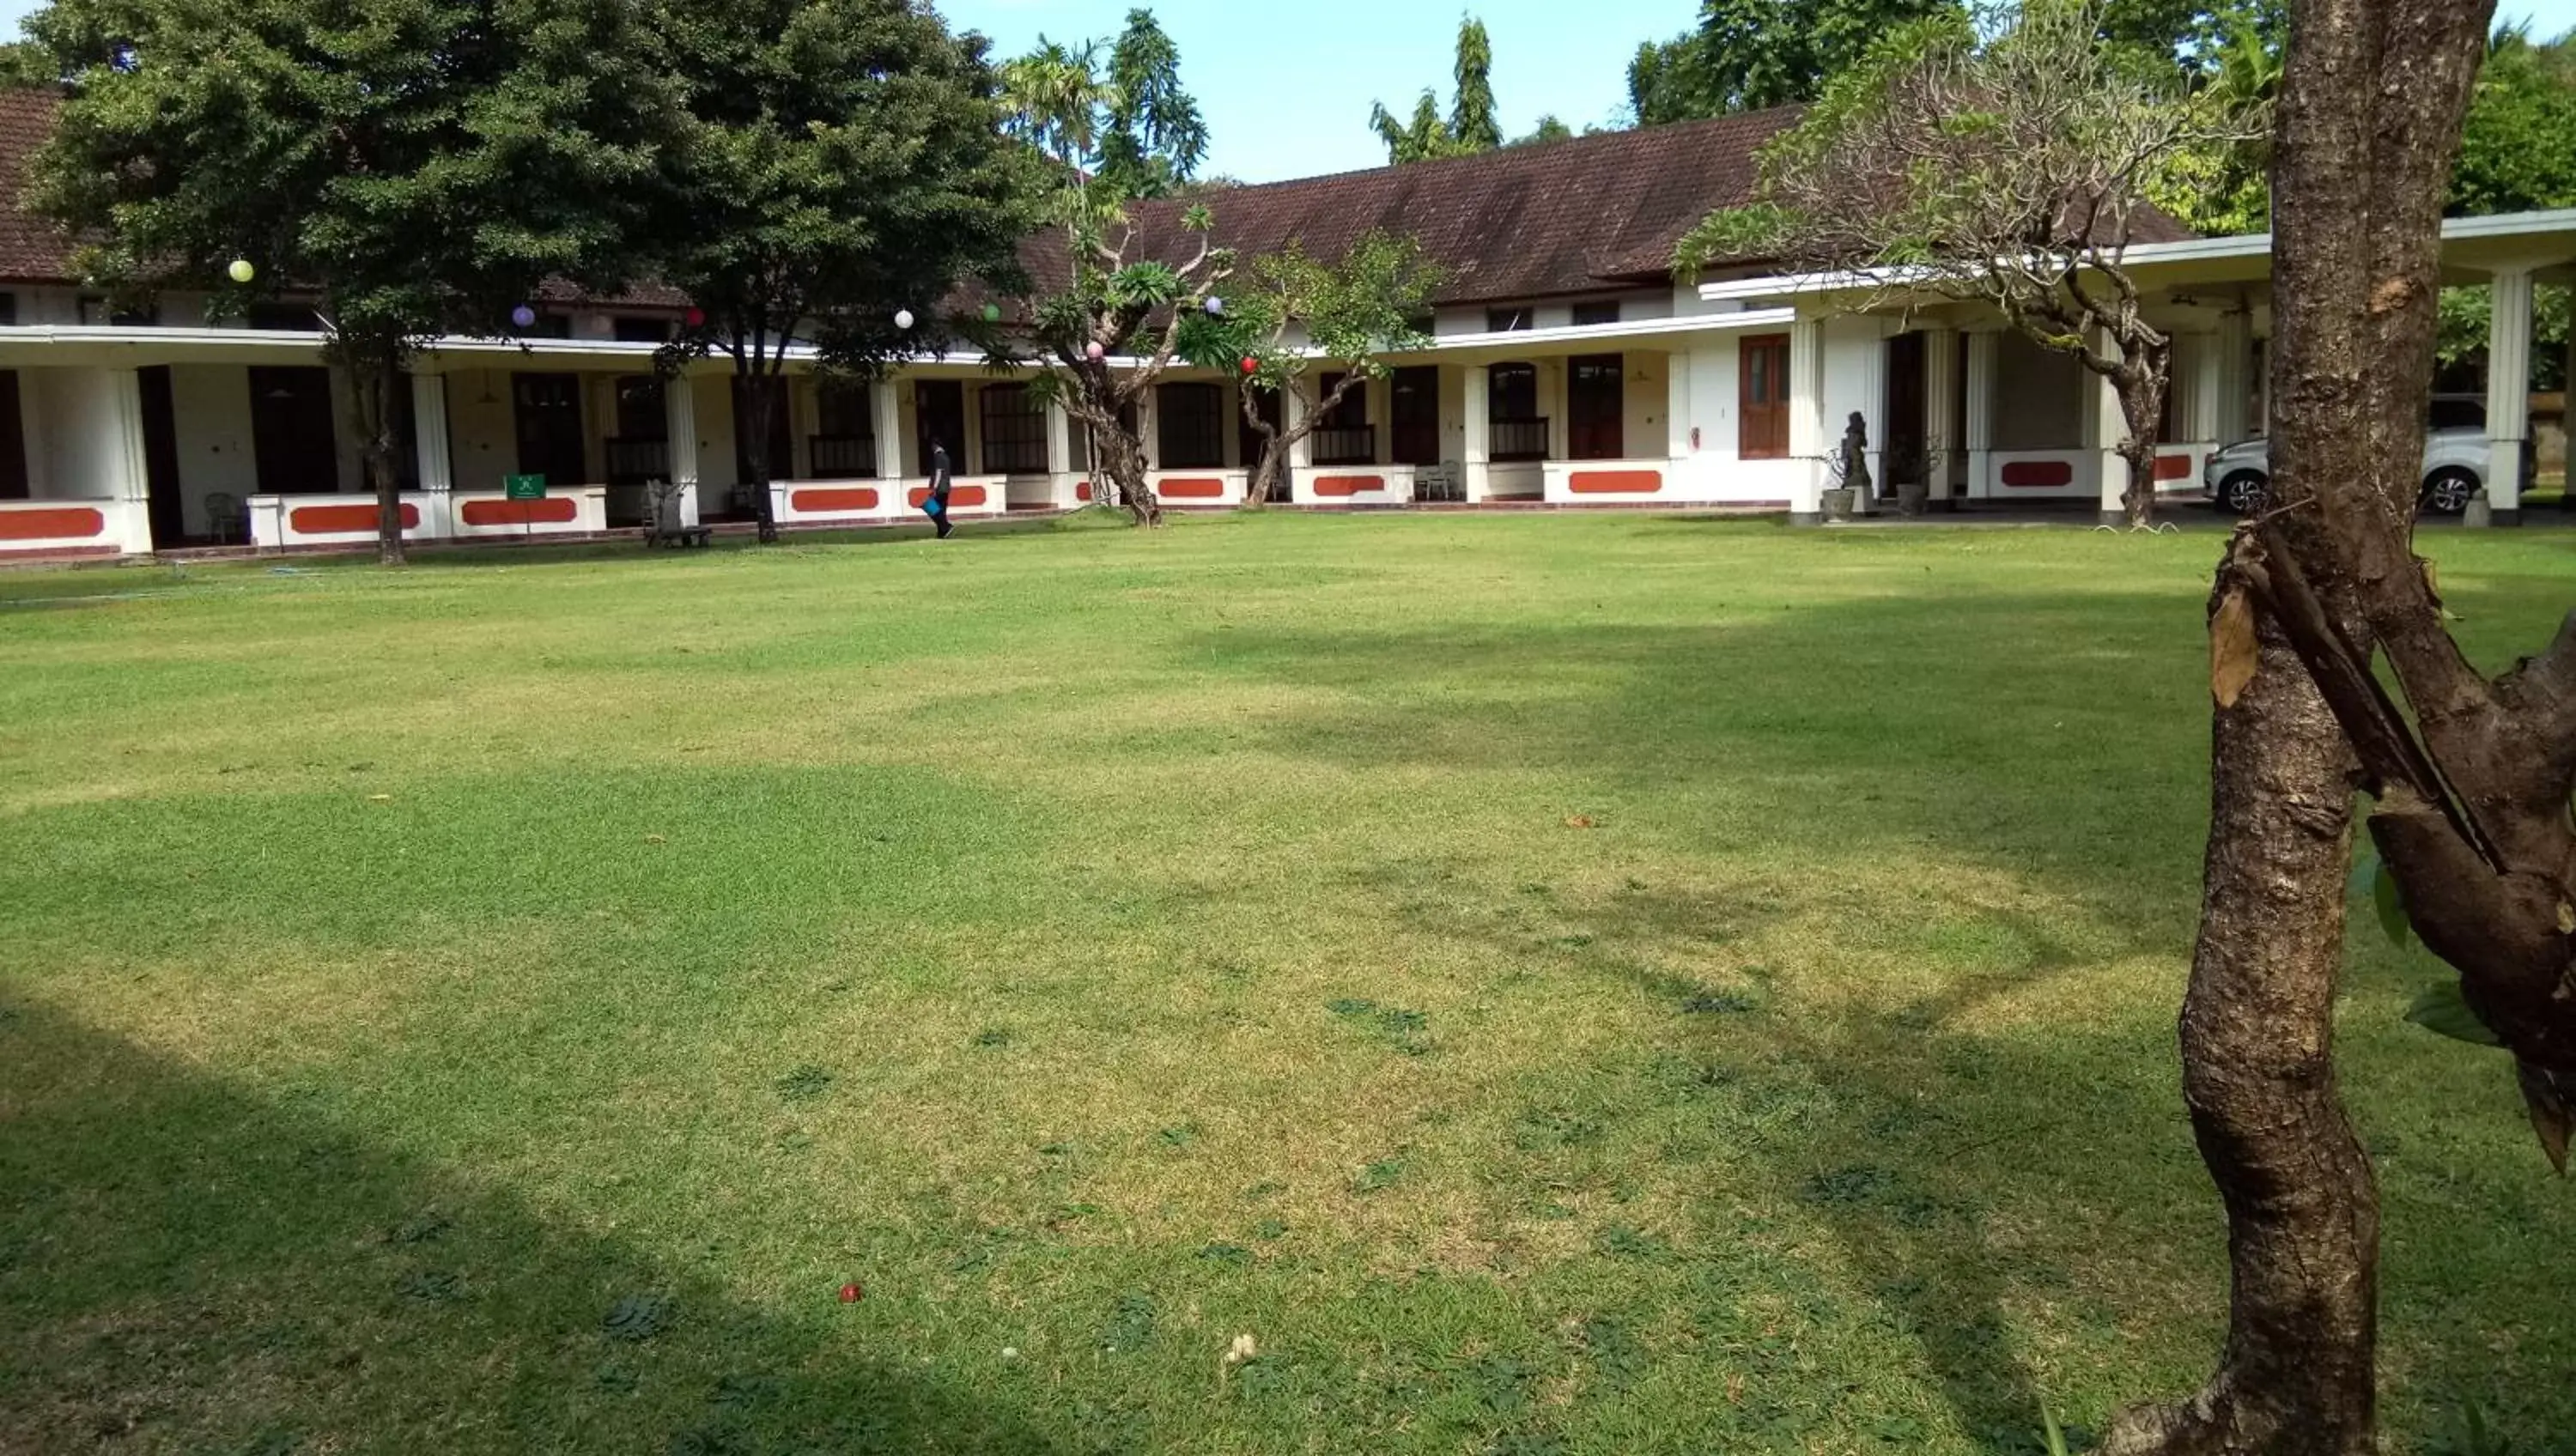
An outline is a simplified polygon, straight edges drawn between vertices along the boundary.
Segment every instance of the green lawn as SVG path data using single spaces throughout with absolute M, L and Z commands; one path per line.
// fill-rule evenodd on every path
M 2223 1229 L 2179 1108 L 2171 1035 L 2195 912 L 2208 722 L 2200 609 L 2219 540 L 2024 531 L 1806 532 L 1758 523 L 1604 516 L 1193 518 L 1154 536 L 1086 526 L 707 552 L 439 555 L 399 574 L 345 564 L 0 574 L 0 1451 L 59 1452 L 1959 1453 L 2034 1450 L 2042 1402 L 2089 1428 L 2126 1400 L 2187 1391 L 2212 1361 L 2223 1308 Z M 2344 1062 L 2388 1195 L 2385 1382 L 2400 1449 L 2421 1449 L 2468 1399 L 2535 1451 L 2576 1430 L 2576 1322 L 2567 1295 L 2576 1193 L 2546 1175 L 2499 1059 L 2401 1024 L 2420 965 L 2371 938 L 2354 951 Z M 2473 651 L 2540 644 L 2576 582 L 2576 534 L 2432 536 Z

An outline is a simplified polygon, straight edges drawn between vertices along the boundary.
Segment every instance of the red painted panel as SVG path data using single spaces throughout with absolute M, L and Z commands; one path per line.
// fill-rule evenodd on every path
M 375 532 L 381 528 L 378 505 L 370 503 L 298 507 L 289 512 L 289 526 L 295 533 L 305 534 Z M 416 506 L 407 502 L 399 506 L 401 527 L 407 530 L 418 527 L 420 517 Z
M 1569 490 L 1575 494 L 1650 494 L 1660 491 L 1661 479 L 1659 472 L 1648 470 L 1624 471 L 1580 471 L 1570 474 Z
M 574 522 L 578 515 L 577 503 L 570 497 L 550 496 L 534 500 L 470 500 L 462 503 L 459 514 L 464 525 L 475 526 L 521 525 Z
M 1319 476 L 1314 485 L 1314 493 L 1320 498 L 1347 498 L 1363 493 L 1382 491 L 1386 485 L 1384 477 L 1375 475 Z
M 980 507 L 986 504 L 987 494 L 985 487 L 978 485 L 952 485 L 949 505 L 952 510 Z M 910 505 L 917 509 L 927 501 L 929 495 L 928 486 L 911 488 L 908 497 Z
M 104 514 L 95 508 L 65 507 L 0 513 L 0 540 L 24 540 L 95 537 L 103 533 L 105 524 Z
M 1221 478 L 1186 477 L 1165 479 L 1159 492 L 1164 498 L 1179 499 L 1221 499 L 1225 493 L 1225 483 Z
M 2160 455 L 2156 460 L 2155 477 L 2159 482 L 2191 478 L 2194 472 L 2192 458 L 2186 455 Z
M 871 511 L 877 508 L 881 497 L 876 489 L 864 487 L 796 489 L 790 492 L 790 509 L 799 512 L 822 513 L 841 513 Z
M 2065 487 L 2073 483 L 2074 471 L 2072 463 L 2061 461 L 2015 461 L 2004 464 L 2001 473 L 2001 482 L 2005 487 L 2037 489 Z

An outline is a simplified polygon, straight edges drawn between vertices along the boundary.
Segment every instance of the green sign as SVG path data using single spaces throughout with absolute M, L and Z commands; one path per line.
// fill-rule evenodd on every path
M 547 494 L 547 478 L 542 474 L 515 474 L 505 477 L 506 498 L 513 501 L 544 499 Z

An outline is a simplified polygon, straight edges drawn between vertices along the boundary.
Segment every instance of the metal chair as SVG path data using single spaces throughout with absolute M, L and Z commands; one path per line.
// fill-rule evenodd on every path
M 217 544 L 226 545 L 246 542 L 248 538 L 248 513 L 235 495 L 227 492 L 210 492 L 204 499 L 204 508 L 208 519 L 210 533 Z

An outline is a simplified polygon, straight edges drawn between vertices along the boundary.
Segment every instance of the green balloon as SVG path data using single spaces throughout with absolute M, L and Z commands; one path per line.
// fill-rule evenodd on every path
M 982 313 L 984 320 L 988 323 L 998 322 L 1001 316 L 1001 311 L 997 305 L 988 302 L 983 308 Z

